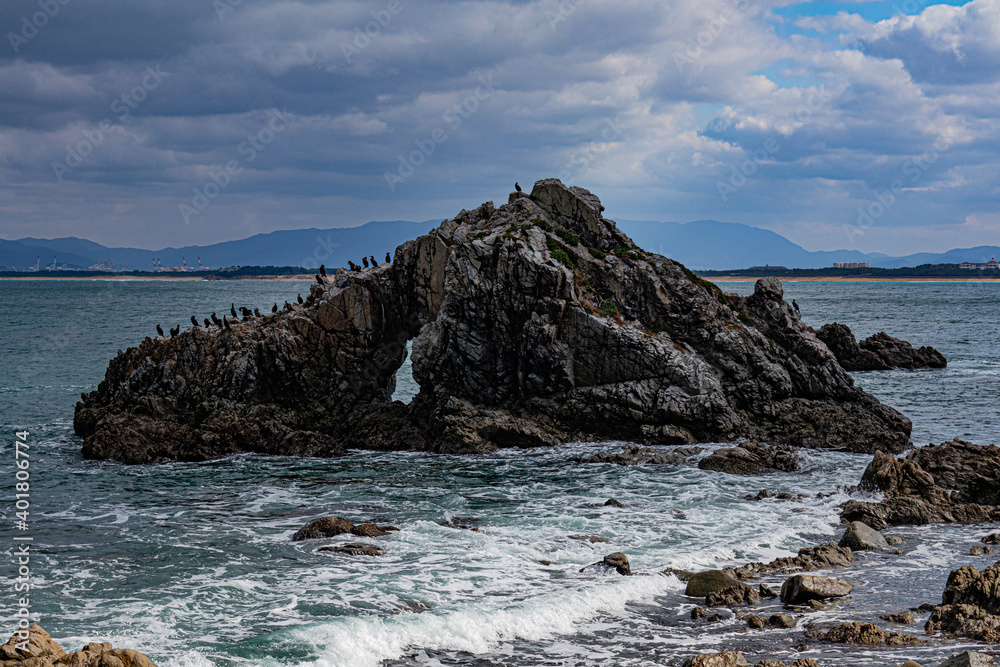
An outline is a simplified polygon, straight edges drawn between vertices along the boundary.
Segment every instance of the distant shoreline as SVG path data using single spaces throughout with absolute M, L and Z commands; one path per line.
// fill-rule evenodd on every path
M 836 276 L 806 276 L 802 277 L 788 276 L 774 276 L 783 282 L 927 282 L 934 283 L 947 282 L 970 283 L 1000 283 L 1000 277 L 994 278 L 987 278 L 937 277 L 933 276 L 891 277 L 861 276 L 854 277 Z M 754 282 L 764 276 L 700 276 L 711 282 Z
M 312 281 L 315 277 L 311 275 L 270 275 L 238 276 L 223 278 L 217 278 L 206 280 L 203 276 L 175 275 L 153 276 L 130 276 L 96 275 L 89 276 L 0 276 L 0 281 L 105 281 L 129 282 L 164 281 L 193 282 L 220 282 L 243 281 Z

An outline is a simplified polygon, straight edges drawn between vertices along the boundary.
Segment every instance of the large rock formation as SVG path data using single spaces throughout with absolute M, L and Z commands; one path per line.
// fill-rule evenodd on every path
M 855 371 L 888 370 L 894 368 L 914 369 L 927 368 L 944 368 L 947 364 L 945 357 L 933 347 L 925 346 L 915 349 L 909 342 L 898 339 L 881 332 L 858 343 L 849 327 L 835 322 L 823 326 L 816 336 L 826 344 L 846 370 Z
M 974 523 L 1000 520 L 1000 449 L 995 446 L 981 446 L 956 439 L 951 442 L 917 449 L 900 459 L 877 452 L 863 474 L 860 489 L 882 492 L 882 502 L 849 501 L 843 506 L 841 516 L 847 521 L 861 521 L 879 531 L 889 525 L 943 523 Z
M 393 262 L 359 272 L 340 270 L 331 282 L 313 283 L 307 303 L 228 326 L 190 329 L 173 338 L 148 340 L 112 359 L 103 382 L 77 405 L 74 423 L 86 456 L 142 463 L 163 459 L 201 460 L 238 452 L 331 456 L 347 448 L 418 449 L 457 453 L 489 452 L 499 447 L 548 445 L 570 440 L 622 439 L 651 444 L 746 440 L 799 446 L 895 451 L 907 448 L 911 422 L 858 388 L 825 345 L 803 326 L 774 278 L 761 280 L 750 297 L 725 294 L 672 260 L 642 251 L 607 218 L 597 196 L 550 179 L 537 182 L 531 194 L 513 193 L 508 204 L 497 208 L 489 202 L 396 249 Z M 413 372 L 421 390 L 410 406 L 391 400 L 396 377 L 413 338 Z

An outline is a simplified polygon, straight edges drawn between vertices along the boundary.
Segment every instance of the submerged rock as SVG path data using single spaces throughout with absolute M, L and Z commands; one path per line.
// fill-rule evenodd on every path
M 342 553 L 353 556 L 363 555 L 366 556 L 380 556 L 386 553 L 385 549 L 374 545 L 355 543 L 348 543 L 343 545 L 322 547 L 317 551 L 326 552 L 331 552 Z
M 956 439 L 952 442 L 916 449 L 900 460 L 877 451 L 863 474 L 860 484 L 861 489 L 883 492 L 884 500 L 878 503 L 849 500 L 842 508 L 841 517 L 848 521 L 861 521 L 878 530 L 890 525 L 942 523 L 974 523 L 1000 520 L 1000 449 L 995 446 L 981 446 Z
M 848 596 L 854 587 L 844 580 L 812 575 L 793 575 L 783 584 L 780 594 L 782 602 L 789 604 L 801 604 L 811 600 L 820 600 Z
M 916 349 L 909 343 L 880 332 L 858 343 L 849 327 L 840 323 L 825 324 L 817 333 L 817 337 L 825 343 L 837 358 L 841 365 L 848 371 L 888 370 L 894 368 L 914 369 L 925 368 L 944 368 L 947 364 L 945 357 L 934 348 L 927 346 Z
M 903 612 L 887 614 L 880 616 L 881 619 L 898 624 L 913 624 L 915 620 L 913 613 L 908 611 Z
M 811 638 L 834 643 L 867 646 L 890 646 L 917 645 L 925 643 L 922 639 L 912 635 L 884 630 L 872 624 L 862 623 L 856 621 L 837 626 L 824 633 L 822 632 L 807 631 L 806 635 Z
M 364 537 L 377 537 L 385 535 L 393 531 L 398 531 L 398 527 L 390 526 L 380 526 L 373 523 L 360 524 L 356 525 L 346 519 L 334 517 L 323 517 L 309 523 L 294 534 L 291 540 L 296 541 L 333 537 L 341 534 L 348 533 Z
M 607 506 L 619 508 L 624 508 L 625 504 L 613 498 L 608 498 L 602 506 Z
M 839 546 L 849 548 L 853 551 L 873 550 L 883 549 L 889 546 L 888 541 L 877 531 L 865 524 L 859 521 L 855 521 L 850 524 L 839 542 Z
M 630 565 L 627 556 L 621 552 L 615 552 L 605 556 L 602 561 L 590 565 L 580 569 L 580 572 L 584 572 L 589 569 L 600 570 L 614 570 L 624 576 L 631 575 Z
M 802 325 L 775 278 L 760 279 L 750 297 L 727 294 L 676 262 L 640 249 L 605 216 L 597 196 L 550 178 L 498 208 L 488 202 L 395 249 L 394 262 L 314 282 L 305 303 L 222 327 L 196 327 L 169 338 L 150 339 L 111 360 L 103 381 L 76 406 L 73 425 L 86 457 L 145 464 L 161 460 L 203 460 L 239 452 L 334 457 L 349 448 L 486 454 L 499 448 L 617 439 L 652 445 L 748 440 L 804 447 L 897 452 L 909 447 L 910 420 L 858 388 L 824 343 Z M 421 390 L 408 406 L 391 399 L 411 339 L 413 375 Z
M 755 443 L 743 443 L 736 447 L 719 449 L 701 460 L 698 465 L 699 469 L 723 472 L 732 474 L 749 475 L 759 474 L 766 469 L 771 469 L 788 472 L 796 470 L 798 466 L 798 458 L 794 452 L 787 447 L 776 447 L 760 445 Z
M 982 543 L 988 545 L 1000 545 L 1000 533 L 993 533 L 983 537 L 981 540 Z
M 691 457 L 705 450 L 700 447 L 678 447 L 668 451 L 663 451 L 650 447 L 644 447 L 637 445 L 631 445 L 619 453 L 605 452 L 599 452 L 586 459 L 586 463 L 614 463 L 620 465 L 641 465 L 645 464 L 660 465 L 682 465 Z
M 67 654 L 61 646 L 57 643 L 39 625 L 32 625 L 27 630 L 27 640 L 19 633 L 15 633 L 7 642 L 0 647 L 0 667 L 156 667 L 149 658 L 135 650 L 113 648 L 111 643 L 90 643 L 79 651 Z M 24 641 L 28 641 L 28 651 L 17 650 L 16 645 Z
M 815 659 L 809 658 L 799 658 L 792 663 L 786 664 L 778 660 L 763 660 L 757 663 L 754 667 L 819 667 L 819 663 Z

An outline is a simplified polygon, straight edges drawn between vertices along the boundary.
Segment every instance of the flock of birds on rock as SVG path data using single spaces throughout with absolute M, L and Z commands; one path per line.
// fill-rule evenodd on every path
M 231 303 L 230 312 L 231 318 L 225 316 L 220 320 L 214 311 L 211 315 L 211 319 L 205 318 L 202 325 L 207 329 L 214 325 L 219 328 L 231 329 L 231 322 L 240 322 L 240 314 L 243 321 L 263 317 L 258 307 L 252 310 L 240 305 L 238 315 L 235 303 Z M 317 283 L 322 284 L 328 283 L 325 265 L 321 264 L 319 268 L 319 273 L 315 275 Z M 292 304 L 285 300 L 283 308 L 286 311 L 292 311 L 296 305 L 302 305 L 307 303 L 299 293 L 297 299 L 297 304 Z M 378 266 L 374 256 L 361 258 L 365 268 Z M 175 337 L 180 333 L 181 325 L 169 329 L 170 337 Z M 351 271 L 361 271 L 362 268 L 349 259 L 348 263 Z M 201 328 L 196 316 L 192 315 L 190 319 L 193 328 Z M 160 324 L 156 324 L 156 330 L 159 337 L 166 337 Z M 276 301 L 272 306 L 271 313 L 276 313 L 280 310 Z M 392 259 L 391 253 L 386 252 L 385 263 L 391 263 Z

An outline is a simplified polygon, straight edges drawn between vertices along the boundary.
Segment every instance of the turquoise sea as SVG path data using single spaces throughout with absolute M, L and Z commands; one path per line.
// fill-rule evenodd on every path
M 621 449 L 625 443 L 571 444 L 552 449 L 508 450 L 484 458 L 358 451 L 330 461 L 244 455 L 206 463 L 136 466 L 83 459 L 71 423 L 79 393 L 95 388 L 115 353 L 164 328 L 228 311 L 231 302 L 263 310 L 308 291 L 307 282 L 0 281 L 0 545 L 0 610 L 14 609 L 14 433 L 30 432 L 34 604 L 42 625 L 69 650 L 93 640 L 141 650 L 162 667 L 225 665 L 409 666 L 458 665 L 679 665 L 689 654 L 735 648 L 751 659 L 815 657 L 824 665 L 895 665 L 907 658 L 934 665 L 965 645 L 954 642 L 907 649 L 847 649 L 804 641 L 802 629 L 810 625 L 849 620 L 876 621 L 880 615 L 939 600 L 950 569 L 969 562 L 982 566 L 996 557 L 970 558 L 969 547 L 997 525 L 902 527 L 891 532 L 905 537 L 904 555 L 859 554 L 853 567 L 835 573 L 856 585 L 848 602 L 803 614 L 795 630 L 746 631 L 746 622 L 731 615 L 715 625 L 689 619 L 698 601 L 682 596 L 683 586 L 666 568 L 699 569 L 769 559 L 839 537 L 838 509 L 871 457 L 837 452 L 804 452 L 799 472 L 740 477 L 698 470 L 695 465 L 622 467 L 578 462 L 596 451 Z M 983 444 L 1000 442 L 1000 285 L 967 283 L 787 283 L 785 297 L 797 299 L 807 324 L 843 321 L 861 337 L 880 331 L 940 349 L 950 360 L 946 370 L 854 373 L 856 382 L 913 419 L 915 446 L 958 437 Z M 400 532 L 373 540 L 388 551 L 383 557 L 350 557 L 317 550 L 341 539 L 291 543 L 291 534 L 312 518 L 327 515 L 393 524 Z M 629 555 L 634 577 L 580 573 L 580 568 L 618 549 Z M 804 496 L 799 501 L 744 500 L 764 487 Z M 399 372 L 397 398 L 408 401 L 416 389 L 406 365 Z M 749 282 L 723 284 L 726 291 L 750 292 Z M 609 496 L 626 503 L 624 510 L 602 506 Z M 9 636 L 16 622 L 5 614 L 0 629 Z M 764 602 L 755 613 L 774 613 L 781 604 Z M 924 615 L 917 625 L 902 629 L 921 634 Z

